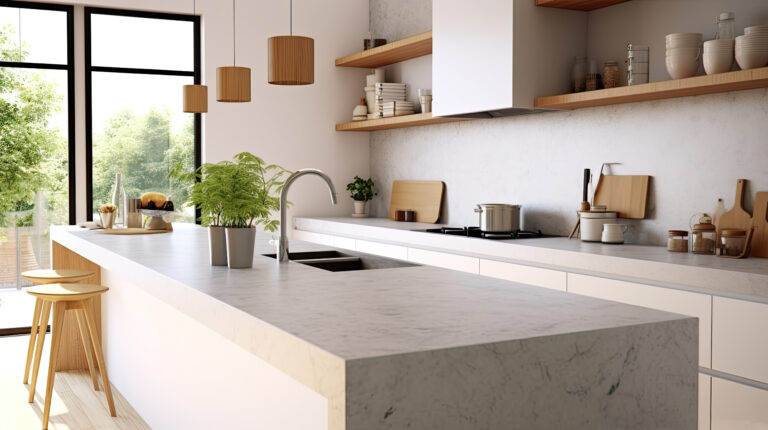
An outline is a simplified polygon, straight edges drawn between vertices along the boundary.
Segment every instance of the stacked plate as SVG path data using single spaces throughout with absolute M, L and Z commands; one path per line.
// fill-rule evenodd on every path
M 737 37 L 735 43 L 735 58 L 740 67 L 744 70 L 762 67 L 768 65 L 768 26 L 764 25 L 759 25 L 745 28 L 745 35 Z
M 666 67 L 669 74 L 673 79 L 678 79 L 690 77 L 695 75 L 699 67 L 699 61 L 701 57 L 701 53 L 702 33 L 674 33 L 666 36 Z
M 732 67 L 734 59 L 734 39 L 717 39 L 704 42 L 703 47 L 703 64 L 705 72 L 709 75 L 718 73 L 722 73 L 730 71 Z

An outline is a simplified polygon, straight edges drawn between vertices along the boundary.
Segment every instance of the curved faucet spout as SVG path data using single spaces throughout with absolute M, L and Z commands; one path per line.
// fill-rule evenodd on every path
M 280 197 L 280 235 L 277 252 L 279 263 L 285 263 L 289 261 L 289 243 L 285 227 L 286 223 L 286 215 L 287 195 L 290 187 L 295 180 L 304 175 L 316 175 L 321 177 L 326 183 L 329 189 L 331 200 L 335 206 L 337 203 L 337 196 L 335 188 L 329 176 L 323 172 L 317 169 L 313 169 L 309 168 L 296 171 L 287 178 L 283 186 Z

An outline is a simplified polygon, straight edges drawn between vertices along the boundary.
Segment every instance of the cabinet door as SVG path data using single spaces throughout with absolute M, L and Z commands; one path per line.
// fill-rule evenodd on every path
M 414 248 L 408 248 L 408 260 L 416 263 L 460 271 L 477 274 L 479 271 L 479 259 L 477 258 L 457 255 Z
M 403 260 L 407 260 L 408 256 L 407 248 L 402 246 L 374 242 L 361 240 L 356 240 L 356 250 L 362 252 L 385 257 Z
M 758 381 L 768 384 L 768 305 L 740 300 L 719 297 L 715 297 L 713 305 L 713 368 L 717 370 Z
M 712 301 L 711 296 L 672 289 L 614 280 L 604 278 L 568 273 L 567 278 L 567 291 L 599 298 L 670 312 L 697 317 L 699 318 L 699 365 L 706 367 L 711 367 Z
M 330 246 L 335 246 L 335 240 L 334 236 L 325 234 L 311 232 L 299 230 L 294 230 L 292 233 L 292 239 L 315 243 Z
M 336 236 L 334 238 L 333 246 L 337 248 L 353 250 L 356 250 L 356 240 L 348 238 Z
M 768 391 L 767 391 L 715 377 L 712 381 L 712 404 L 711 415 L 712 419 L 711 430 L 768 430 Z
M 699 373 L 699 385 L 698 430 L 710 430 L 711 387 L 712 379 L 709 375 Z
M 562 291 L 566 291 L 567 272 L 565 272 L 528 266 L 482 259 L 480 261 L 480 275 L 507 280 L 525 284 L 554 289 Z

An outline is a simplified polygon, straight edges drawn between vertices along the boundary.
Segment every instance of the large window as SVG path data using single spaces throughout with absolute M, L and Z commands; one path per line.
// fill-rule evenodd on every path
M 86 77 L 87 181 L 89 217 L 100 204 L 110 202 L 116 174 L 121 174 L 128 198 L 137 198 L 143 193 L 152 191 L 165 193 L 180 209 L 188 199 L 186 185 L 168 177 L 169 171 L 178 164 L 191 171 L 200 164 L 200 114 L 182 113 L 182 86 L 200 82 L 200 30 L 198 18 L 190 16 L 85 8 Z M 194 210 L 187 208 L 184 221 L 194 222 Z

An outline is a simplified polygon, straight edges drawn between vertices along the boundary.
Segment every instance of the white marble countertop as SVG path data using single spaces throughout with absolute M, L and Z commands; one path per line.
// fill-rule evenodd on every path
M 690 253 L 675 253 L 667 251 L 666 247 L 637 245 L 610 245 L 572 240 L 563 237 L 507 240 L 491 240 L 425 233 L 426 228 L 439 228 L 441 224 L 410 223 L 398 222 L 383 218 L 340 218 L 297 218 L 294 223 L 295 229 L 422 248 L 543 267 L 572 272 L 605 275 L 619 279 L 652 281 L 647 283 L 763 302 L 768 301 L 768 258 L 729 259 Z

